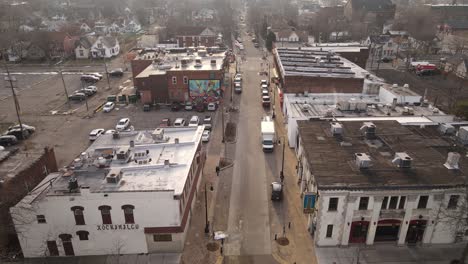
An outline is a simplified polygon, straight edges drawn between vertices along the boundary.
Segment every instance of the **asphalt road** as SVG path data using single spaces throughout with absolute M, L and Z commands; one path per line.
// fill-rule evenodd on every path
M 229 238 L 226 245 L 225 255 L 243 259 L 247 257 L 254 263 L 274 263 L 271 247 L 269 202 L 270 194 L 269 188 L 271 175 L 277 172 L 275 154 L 264 154 L 261 147 L 260 126 L 261 119 L 269 110 L 264 109 L 261 104 L 260 80 L 267 78 L 258 74 L 261 68 L 261 52 L 254 47 L 250 39 L 242 29 L 242 37 L 246 54 L 246 60 L 241 63 L 241 71 L 243 75 L 243 91 L 241 97 L 239 119 L 237 130 L 237 140 L 229 209 L 228 228 Z

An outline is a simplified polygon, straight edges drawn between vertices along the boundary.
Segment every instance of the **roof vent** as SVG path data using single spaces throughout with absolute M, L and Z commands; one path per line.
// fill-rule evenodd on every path
M 458 138 L 462 144 L 468 144 L 468 126 L 462 126 L 464 127 L 460 127 L 457 134 Z
M 455 152 L 449 152 L 448 155 L 446 162 L 444 165 L 447 168 L 451 170 L 458 170 L 459 168 L 458 162 L 460 158 L 460 154 Z
M 439 125 L 438 130 L 444 135 L 451 135 L 455 134 L 455 127 L 449 124 L 447 124 L 443 123 Z
M 396 152 L 395 155 L 394 160 L 393 158 L 392 163 L 396 165 L 400 168 L 411 168 L 411 166 L 412 158 L 405 152 Z
M 365 153 L 355 153 L 355 160 L 356 164 L 359 169 L 365 169 L 369 168 L 371 164 L 371 160 L 369 156 Z
M 361 132 L 364 133 L 365 137 L 368 139 L 375 139 L 376 130 L 376 126 L 371 122 L 364 122 L 362 127 L 360 129 Z
M 333 136 L 339 136 L 343 134 L 343 128 L 342 124 L 336 122 L 332 122 L 330 123 L 331 127 L 331 132 Z

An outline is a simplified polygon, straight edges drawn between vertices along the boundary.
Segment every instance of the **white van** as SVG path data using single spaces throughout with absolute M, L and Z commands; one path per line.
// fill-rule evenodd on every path
M 198 126 L 199 124 L 199 117 L 197 116 L 192 116 L 189 122 L 188 126 Z

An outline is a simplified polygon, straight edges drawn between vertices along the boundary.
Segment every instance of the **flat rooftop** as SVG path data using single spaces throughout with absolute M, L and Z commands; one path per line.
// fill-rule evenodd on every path
M 404 126 L 395 121 L 373 121 L 376 128 L 375 138 L 367 139 L 362 132 L 363 122 L 359 121 L 353 122 L 342 122 L 342 136 L 332 136 L 330 121 L 306 121 L 298 121 L 298 129 L 307 159 L 318 186 L 319 190 L 356 190 L 447 188 L 464 186 L 466 174 L 465 170 L 468 166 L 468 161 L 464 154 L 465 149 L 461 147 L 457 148 L 461 156 L 459 162 L 460 170 L 449 170 L 444 164 L 450 151 L 454 151 L 453 142 L 449 137 L 442 136 L 437 130 L 437 126 L 422 127 L 412 126 Z M 395 153 L 405 152 L 411 158 L 411 164 L 409 168 L 400 168 L 392 162 L 395 157 Z M 369 157 L 371 166 L 367 168 L 358 168 L 356 161 L 356 153 L 363 153 Z
M 377 120 L 379 118 L 383 118 L 386 120 L 397 120 L 394 118 L 399 118 L 403 123 L 410 122 L 432 122 L 431 117 L 443 117 L 444 122 L 449 122 L 453 121 L 453 116 L 447 115 L 443 112 L 431 106 L 402 105 L 400 104 L 396 105 L 393 110 L 390 104 L 383 102 L 378 95 L 355 93 L 357 94 L 347 93 L 321 93 L 319 94 L 298 95 L 294 94 L 283 94 L 284 102 L 288 111 L 288 117 L 300 119 L 311 118 L 331 117 L 340 118 L 364 118 Z
M 155 62 L 140 73 L 136 78 L 145 78 L 151 75 L 164 75 L 168 71 L 201 71 L 218 70 L 222 70 L 225 57 L 225 52 L 208 53 L 198 51 L 200 52 L 188 53 L 187 52 L 181 53 L 158 53 L 158 56 Z
M 277 48 L 275 51 L 280 70 L 283 76 L 304 76 L 330 78 L 357 78 L 361 79 L 368 78 L 377 78 L 364 69 L 337 54 L 331 50 L 327 51 L 320 48 Z
M 199 125 L 198 127 L 171 128 L 163 128 L 163 136 L 157 137 L 152 130 L 121 132 L 117 139 L 111 134 L 103 134 L 71 164 L 68 169 L 56 174 L 51 185 L 44 193 L 49 196 L 57 196 L 76 195 L 76 192 L 69 192 L 68 185 L 71 177 L 75 177 L 80 187 L 79 192 L 84 188 L 92 192 L 136 192 L 159 191 L 173 191 L 175 196 L 181 194 L 200 143 L 201 137 L 204 127 Z M 109 183 L 107 179 L 112 174 L 121 177 L 117 183 Z M 49 176 L 39 185 L 50 180 Z M 118 153 L 124 153 L 123 157 Z

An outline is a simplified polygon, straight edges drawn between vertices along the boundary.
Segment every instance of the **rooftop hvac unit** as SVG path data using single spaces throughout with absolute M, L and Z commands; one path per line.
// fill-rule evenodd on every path
M 118 183 L 120 181 L 121 175 L 122 174 L 120 170 L 111 170 L 106 177 L 106 182 L 109 183 Z
M 451 135 L 455 134 L 455 127 L 449 124 L 448 124 L 443 123 L 439 125 L 438 129 L 442 134 L 447 135 Z
M 211 65 L 216 65 L 216 60 L 213 59 L 210 61 Z
M 342 111 L 348 111 L 350 107 L 350 105 L 348 101 L 338 101 L 337 106 L 338 109 Z
M 162 141 L 164 138 L 164 129 L 162 128 L 157 128 L 152 132 L 151 136 L 152 135 L 153 140 L 158 141 Z
M 355 160 L 356 164 L 359 169 L 364 169 L 369 168 L 371 164 L 371 160 L 369 156 L 367 154 L 363 153 L 355 153 Z
M 410 107 L 405 106 L 402 113 L 404 115 L 414 115 L 414 109 Z
M 188 63 L 188 60 L 183 59 L 182 61 L 181 59 L 181 67 L 187 67 Z
M 363 126 L 361 126 L 360 131 L 364 134 L 367 139 L 373 139 L 375 138 L 376 130 L 376 126 L 371 122 L 363 122 Z
M 448 155 L 446 162 L 444 165 L 447 168 L 451 170 L 455 169 L 458 170 L 459 168 L 458 163 L 460 158 L 460 154 L 455 152 L 449 152 Z
M 394 160 L 393 158 L 392 163 L 396 165 L 400 168 L 411 168 L 411 166 L 412 158 L 405 152 L 396 152 L 395 155 Z
M 71 192 L 77 189 L 78 189 L 78 182 L 76 177 L 71 177 L 68 182 L 68 188 L 69 192 Z
M 307 104 L 303 104 L 301 107 L 302 112 L 307 112 L 311 109 L 311 105 Z
M 332 122 L 331 124 L 330 122 L 331 128 L 331 132 L 333 136 L 335 136 L 342 135 L 343 133 L 343 128 L 342 124 L 336 122 Z

